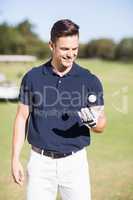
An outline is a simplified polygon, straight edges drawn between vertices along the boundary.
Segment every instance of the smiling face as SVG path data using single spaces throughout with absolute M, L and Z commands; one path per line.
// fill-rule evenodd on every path
M 73 36 L 68 36 L 60 37 L 57 39 L 55 43 L 50 42 L 49 44 L 52 51 L 52 63 L 57 70 L 61 71 L 65 71 L 67 69 L 72 67 L 72 65 L 76 58 L 78 53 L 79 41 L 78 35 L 71 35 Z

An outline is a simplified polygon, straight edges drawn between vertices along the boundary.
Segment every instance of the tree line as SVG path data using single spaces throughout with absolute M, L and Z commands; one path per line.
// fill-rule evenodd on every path
M 0 54 L 25 54 L 34 55 L 38 57 L 39 58 L 45 58 L 49 56 L 50 55 L 50 51 L 48 47 L 48 42 L 45 42 L 39 38 L 39 36 L 35 33 L 34 28 L 34 26 L 27 20 L 24 21 L 14 26 L 12 26 L 5 22 L 0 24 Z M 125 61 L 133 60 L 133 37 L 129 38 L 123 38 L 120 42 L 116 43 L 111 39 L 107 38 L 95 39 L 90 40 L 89 42 L 84 44 L 80 44 L 79 53 L 79 58 L 100 58 L 110 60 L 127 60 Z

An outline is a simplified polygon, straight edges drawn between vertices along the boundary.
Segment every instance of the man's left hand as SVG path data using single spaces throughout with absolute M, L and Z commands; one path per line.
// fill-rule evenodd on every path
M 91 108 L 87 107 L 83 108 L 81 108 L 81 109 L 78 113 L 79 116 L 85 125 L 89 126 L 89 128 L 93 128 L 96 127 L 97 123 L 97 118 L 96 114 Z

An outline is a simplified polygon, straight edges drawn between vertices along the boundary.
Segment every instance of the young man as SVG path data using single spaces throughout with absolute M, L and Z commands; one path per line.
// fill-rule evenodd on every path
M 21 86 L 19 98 L 20 102 L 18 106 L 14 128 L 12 151 L 12 174 L 15 182 L 20 185 L 23 185 L 24 181 L 24 173 L 23 168 L 20 162 L 20 154 L 24 142 L 27 119 L 29 119 L 28 134 L 28 141 L 31 145 L 31 150 L 30 157 L 27 168 L 27 200 L 55 200 L 56 198 L 57 189 L 59 189 L 63 200 L 91 200 L 87 157 L 86 154 L 85 147 L 90 144 L 90 131 L 101 133 L 105 127 L 106 121 L 104 112 L 103 91 L 102 86 L 98 78 L 87 70 L 81 67 L 74 62 L 78 54 L 79 40 L 79 26 L 70 20 L 66 19 L 55 22 L 51 30 L 51 39 L 49 44 L 52 54 L 52 58 L 46 63 L 29 71 L 23 78 Z

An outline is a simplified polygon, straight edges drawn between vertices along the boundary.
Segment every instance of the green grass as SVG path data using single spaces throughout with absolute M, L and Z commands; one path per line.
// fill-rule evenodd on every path
M 105 132 L 102 134 L 96 134 L 92 133 L 92 138 L 91 145 L 87 148 L 88 158 L 90 169 L 92 188 L 92 200 L 133 200 L 133 136 L 132 132 L 133 128 L 132 118 L 133 112 L 133 104 L 132 106 L 133 98 L 132 92 L 133 82 L 133 64 L 120 63 L 97 60 L 79 60 L 79 63 L 89 69 L 99 77 L 103 82 L 105 94 L 105 110 L 108 120 L 107 126 Z M 0 200 L 24 200 L 25 188 L 21 188 L 17 186 L 12 182 L 10 172 L 10 165 L 11 143 L 13 119 L 14 119 L 17 105 L 14 103 L 0 103 Z M 13 80 L 18 84 L 20 83 L 20 78 L 30 67 L 42 63 L 40 62 L 30 64 L 8 63 L 0 64 L 0 72 L 5 73 L 8 79 Z M 25 147 L 23 150 L 21 158 L 25 167 L 28 155 L 29 145 L 25 143 Z

